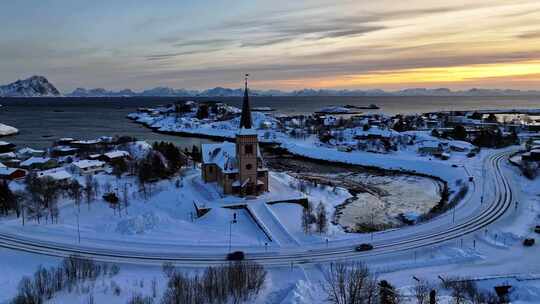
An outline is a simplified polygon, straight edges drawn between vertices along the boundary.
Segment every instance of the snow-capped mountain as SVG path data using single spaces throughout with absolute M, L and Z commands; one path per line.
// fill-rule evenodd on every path
M 17 80 L 16 82 L 6 85 L 0 87 L 0 97 L 42 97 L 46 96 L 50 97 L 61 96 L 60 92 L 43 76 L 33 76 L 29 78 L 24 80 Z

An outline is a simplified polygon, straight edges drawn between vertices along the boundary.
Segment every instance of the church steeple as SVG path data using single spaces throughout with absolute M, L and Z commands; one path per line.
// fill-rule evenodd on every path
M 243 101 L 241 117 L 240 124 L 240 129 L 244 128 L 245 129 L 251 129 L 252 127 L 252 120 L 250 106 L 249 100 L 248 85 L 248 80 L 249 74 L 245 74 L 245 87 Z

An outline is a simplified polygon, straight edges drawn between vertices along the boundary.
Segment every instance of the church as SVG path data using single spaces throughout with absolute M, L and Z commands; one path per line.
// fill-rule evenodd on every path
M 269 190 L 268 179 L 268 169 L 265 167 L 259 147 L 257 132 L 253 127 L 250 105 L 247 76 L 246 74 L 245 86 L 239 130 L 236 135 L 235 143 L 225 142 L 218 144 L 202 144 L 202 178 L 205 183 L 216 182 L 222 189 L 224 194 L 231 194 L 243 196 L 252 195 L 258 195 Z

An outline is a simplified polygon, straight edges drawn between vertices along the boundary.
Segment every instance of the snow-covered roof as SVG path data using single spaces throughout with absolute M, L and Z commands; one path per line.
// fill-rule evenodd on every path
M 327 113 L 338 114 L 344 113 L 342 114 L 347 114 L 353 112 L 349 109 L 344 107 L 338 106 L 326 106 L 328 107 L 324 107 L 318 111 L 316 112 L 319 113 Z
M 83 140 L 73 141 L 72 144 L 74 144 L 89 145 L 101 143 L 101 141 L 96 139 L 92 139 L 94 140 Z
M 452 140 L 454 141 L 449 141 L 449 145 L 455 147 L 465 149 L 472 149 L 475 147 L 472 144 L 464 141 Z
M 202 144 L 202 153 L 203 163 L 208 164 L 214 164 L 221 168 L 225 172 L 237 172 L 238 168 L 236 156 L 236 144 L 228 142 L 217 144 Z
M 6 153 L 1 153 L 0 155 L 0 159 L 8 159 L 15 158 L 17 157 L 15 153 L 13 152 L 8 152 Z
M 23 148 L 17 151 L 18 154 L 26 155 L 31 154 L 42 154 L 46 152 L 43 150 L 38 150 L 27 147 L 25 148 Z
M 354 131 L 355 136 L 378 136 L 388 138 L 401 136 L 402 135 L 398 132 L 394 130 L 390 129 L 382 129 L 378 127 L 374 126 L 373 126 L 366 131 L 363 130 L 363 128 L 356 128 Z
M 11 126 L 10 126 L 3 124 L 0 123 L 0 136 L 5 136 L 15 134 L 19 132 L 19 130 L 18 129 Z
M 95 160 L 78 160 L 80 161 L 73 162 L 72 165 L 78 167 L 76 168 L 83 169 L 92 168 L 101 167 L 105 165 L 105 163 L 101 161 Z
M 45 157 L 32 157 L 28 159 L 20 163 L 22 164 L 19 165 L 24 166 L 30 166 L 34 164 L 42 164 L 46 163 L 51 160 L 51 158 Z
M 2 163 L 0 163 L 0 168 L 3 168 L 8 167 Z
M 21 169 L 16 168 L 4 167 L 0 167 L 0 176 L 8 176 Z
M 129 152 L 120 150 L 116 150 L 118 151 L 113 151 L 103 154 L 108 158 L 112 159 L 117 158 L 128 157 L 130 156 Z
M 70 179 L 72 178 L 72 175 L 69 173 L 63 168 L 56 168 L 54 169 L 46 170 L 38 172 L 37 175 L 40 178 L 49 177 L 53 179 L 58 181 Z
M 439 148 L 440 143 L 436 141 L 424 141 L 419 144 L 419 148 Z
M 64 152 L 69 152 L 76 151 L 79 149 L 75 148 L 66 146 L 58 146 L 54 148 L 54 150 Z
M 2 146 L 13 145 L 11 143 L 4 141 L 0 141 L 0 146 Z

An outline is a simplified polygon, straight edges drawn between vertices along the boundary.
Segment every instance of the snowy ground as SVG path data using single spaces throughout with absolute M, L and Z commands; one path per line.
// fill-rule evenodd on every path
M 115 189 L 122 189 L 126 183 L 130 193 L 128 209 L 118 212 L 101 199 L 87 205 L 84 201 L 78 209 L 73 202 L 66 198 L 60 202 L 60 221 L 54 224 L 29 221 L 23 227 L 21 220 L 16 218 L 4 219 L 0 222 L 0 230 L 14 234 L 30 236 L 36 239 L 53 240 L 73 244 L 77 239 L 77 216 L 78 214 L 82 244 L 102 247 L 106 244 L 113 244 L 117 247 L 122 246 L 135 246 L 139 244 L 162 246 L 167 245 L 199 245 L 220 246 L 228 244 L 230 237 L 234 246 L 262 246 L 269 240 L 244 209 L 234 210 L 221 207 L 228 204 L 240 203 L 244 200 L 238 197 L 222 195 L 215 184 L 206 184 L 200 179 L 200 169 L 188 169 L 182 172 L 180 187 L 176 188 L 176 179 L 159 182 L 152 187 L 151 193 L 145 197 L 136 187 L 134 178 L 124 178 L 118 182 L 114 176 L 103 173 L 96 176 L 102 187 L 108 183 Z M 307 197 L 311 201 L 315 203 L 323 202 L 331 213 L 333 206 L 346 200 L 350 195 L 347 190 L 328 187 L 309 188 L 303 193 L 298 190 L 299 181 L 285 173 L 271 173 L 270 178 L 271 191 L 257 198 L 261 201 L 271 201 L 287 198 Z M 210 212 L 200 218 L 196 218 L 194 202 L 201 206 L 212 208 Z M 300 222 L 301 211 L 286 215 L 291 216 L 290 221 Z M 237 223 L 229 225 L 233 217 L 233 213 L 237 214 Z M 301 238 L 301 232 L 293 229 L 292 234 Z M 280 219 L 283 214 L 276 212 Z

